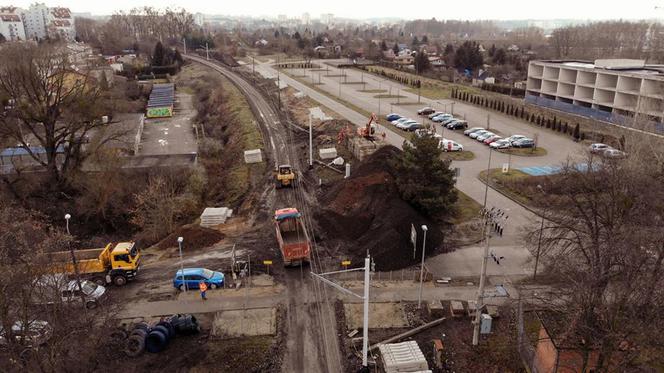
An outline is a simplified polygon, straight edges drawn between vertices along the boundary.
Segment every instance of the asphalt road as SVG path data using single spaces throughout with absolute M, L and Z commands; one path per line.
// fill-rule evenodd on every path
M 520 134 L 538 138 L 538 145 L 548 150 L 547 155 L 539 157 L 510 156 L 496 152 L 491 152 L 491 162 L 489 166 L 489 148 L 463 135 L 460 131 L 443 130 L 441 126 L 436 126 L 437 132 L 464 145 L 465 150 L 473 151 L 476 159 L 469 161 L 454 161 L 451 166 L 460 168 L 461 173 L 457 180 L 457 188 L 483 205 L 486 192 L 487 208 L 495 207 L 504 211 L 509 217 L 505 222 L 504 236 L 492 238 L 491 248 L 499 255 L 505 256 L 510 264 L 496 270 L 505 275 L 522 275 L 532 268 L 532 257 L 524 246 L 521 238 L 523 229 L 537 223 L 539 217 L 503 195 L 486 186 L 478 178 L 479 173 L 488 168 L 499 168 L 506 163 L 510 163 L 512 168 L 547 165 L 560 165 L 572 157 L 580 156 L 584 148 L 567 137 L 556 134 L 549 130 L 537 128 L 516 119 L 452 100 L 433 100 L 421 97 L 418 105 L 418 95 L 405 91 L 408 87 L 358 70 L 344 69 L 346 77 L 325 76 L 326 72 L 307 72 L 304 81 L 319 83 L 316 87 L 366 110 L 377 113 L 382 117 L 391 112 L 419 120 L 429 121 L 417 115 L 416 111 L 421 107 L 430 106 L 439 111 L 451 112 L 453 105 L 454 115 L 467 119 L 470 127 L 479 126 L 486 127 L 488 116 L 490 127 L 505 135 Z M 368 118 L 282 72 L 280 80 L 297 89 L 359 126 L 363 126 Z M 463 248 L 456 254 L 443 254 L 440 259 L 432 258 L 427 262 L 431 270 L 443 276 L 453 268 L 444 264 L 448 258 L 453 261 L 457 255 L 465 258 L 458 263 L 465 263 L 457 273 L 467 275 L 478 273 L 482 255 L 482 250 L 476 252 L 470 248 Z M 382 88 L 391 94 L 405 96 L 399 99 L 381 99 L 374 97 L 378 94 L 359 91 Z M 277 77 L 277 73 L 270 62 L 257 64 L 255 69 L 265 75 Z M 401 148 L 404 138 L 385 128 L 387 142 Z M 287 72 L 294 76 L 303 76 L 303 69 L 294 69 Z M 330 66 L 329 75 L 341 75 L 342 71 Z M 367 84 L 339 84 L 345 82 L 356 82 L 363 81 Z M 324 61 L 316 61 L 319 65 L 327 67 Z M 489 273 L 494 264 L 489 263 Z

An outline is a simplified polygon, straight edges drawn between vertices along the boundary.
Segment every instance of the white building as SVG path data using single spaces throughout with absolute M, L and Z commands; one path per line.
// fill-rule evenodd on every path
M 25 30 L 25 34 L 28 39 L 44 39 L 47 35 L 47 26 L 49 22 L 48 17 L 49 13 L 49 9 L 45 4 L 34 3 L 28 9 L 22 11 L 22 17 Z
M 334 20 L 334 15 L 331 13 L 324 13 L 326 14 L 321 14 L 320 19 L 321 19 L 321 23 L 328 25 L 332 24 Z
M 26 40 L 25 30 L 19 9 L 14 7 L 0 7 L 0 35 L 2 35 L 5 40 L 9 41 Z
M 68 40 L 73 40 L 76 35 L 74 20 L 72 13 L 68 8 L 58 7 L 49 8 L 44 3 L 36 3 L 31 5 L 28 9 L 22 11 L 22 16 L 26 37 L 30 39 L 43 39 L 47 37 L 56 38 L 62 38 Z
M 525 102 L 630 127 L 636 123 L 635 116 L 639 119 L 639 124 L 646 123 L 645 129 L 664 134 L 664 65 L 646 65 L 644 60 L 616 59 L 594 60 L 594 63 L 579 61 L 533 61 L 529 63 Z
M 199 13 L 194 14 L 194 23 L 199 26 L 203 26 L 205 22 L 205 18 L 204 14 L 199 12 Z
M 306 12 L 302 14 L 301 21 L 303 25 L 309 25 L 310 23 L 310 14 Z

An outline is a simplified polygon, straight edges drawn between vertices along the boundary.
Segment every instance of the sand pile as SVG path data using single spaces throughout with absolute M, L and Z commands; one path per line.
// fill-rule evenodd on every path
M 418 263 L 421 257 L 422 238 L 421 225 L 426 224 L 429 228 L 427 235 L 427 254 L 431 254 L 441 252 L 442 234 L 435 223 L 422 215 L 401 199 L 398 193 L 388 160 L 395 157 L 401 152 L 393 146 L 385 146 L 369 157 L 356 168 L 349 179 L 338 181 L 320 197 L 321 207 L 316 217 L 322 231 L 324 239 L 340 244 L 343 251 L 355 262 L 364 257 L 367 249 L 376 260 L 376 270 L 390 270 L 403 268 Z M 414 224 L 418 232 L 416 259 L 413 259 L 413 248 L 410 238 L 411 224 Z

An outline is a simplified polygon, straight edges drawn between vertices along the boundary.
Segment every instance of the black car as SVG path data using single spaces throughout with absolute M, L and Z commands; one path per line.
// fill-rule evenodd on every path
M 447 127 L 448 128 L 454 130 L 460 129 L 464 129 L 468 128 L 468 123 L 465 121 L 461 120 L 459 121 L 453 122 L 452 124 Z
M 512 142 L 512 146 L 518 148 L 531 148 L 535 147 L 535 143 L 533 139 L 525 138 Z
M 429 107 L 426 107 L 418 110 L 418 115 L 428 115 L 434 113 L 435 111 L 434 109 Z

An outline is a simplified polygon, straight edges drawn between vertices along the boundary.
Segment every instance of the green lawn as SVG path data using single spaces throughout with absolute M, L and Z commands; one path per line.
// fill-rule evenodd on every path
M 460 152 L 443 152 L 442 157 L 444 159 L 449 159 L 455 161 L 467 161 L 475 159 L 475 155 L 473 152 L 469 151 L 462 151 Z
M 511 154 L 517 156 L 527 156 L 532 157 L 539 156 L 543 156 L 547 154 L 547 150 L 541 146 L 536 148 L 517 148 L 501 149 L 497 151 L 507 154 Z
M 456 189 L 458 198 L 455 206 L 456 210 L 456 214 L 452 220 L 450 221 L 454 224 L 461 224 L 469 221 L 474 219 L 478 217 L 482 206 L 477 202 L 464 193 Z

